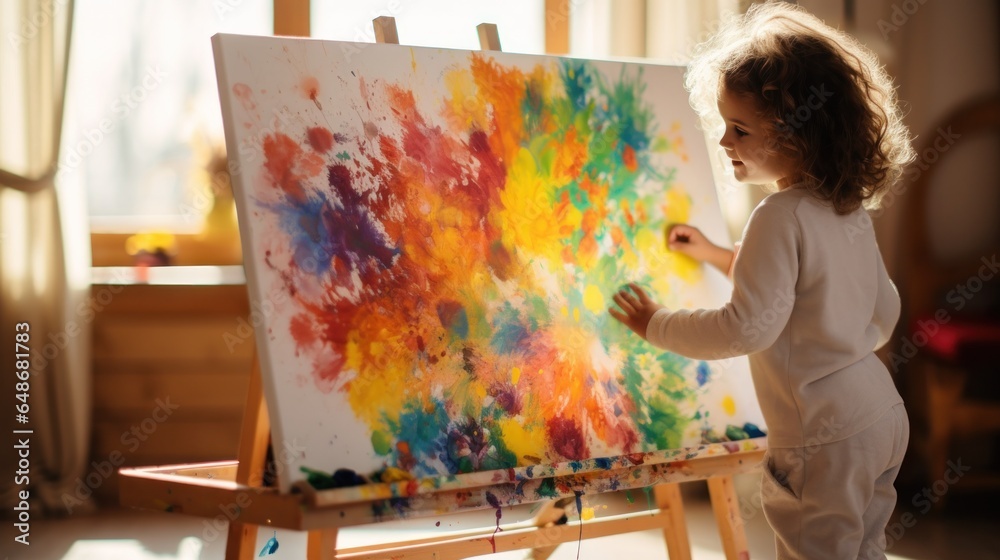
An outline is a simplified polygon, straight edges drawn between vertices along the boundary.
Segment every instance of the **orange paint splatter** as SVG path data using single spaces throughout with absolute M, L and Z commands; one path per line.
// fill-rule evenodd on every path
M 631 172 L 635 172 L 638 168 L 638 165 L 635 152 L 631 145 L 626 144 L 622 156 L 623 162 L 628 170 Z
M 624 234 L 622 230 L 618 226 L 614 226 L 610 231 L 613 242 L 615 246 L 620 246 L 624 240 Z
M 283 133 L 275 133 L 265 137 L 263 143 L 263 149 L 265 157 L 264 167 L 272 179 L 272 186 L 280 189 L 294 200 L 304 200 L 305 196 L 302 183 L 305 179 L 318 176 L 326 170 L 326 162 L 323 157 L 315 153 L 306 153 L 299 144 Z

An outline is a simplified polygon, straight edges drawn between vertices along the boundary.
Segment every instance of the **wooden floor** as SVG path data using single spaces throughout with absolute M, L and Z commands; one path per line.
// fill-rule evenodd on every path
M 222 560 L 225 531 L 217 532 L 207 520 L 179 515 L 109 509 L 96 514 L 33 522 L 30 548 L 12 547 L 8 538 L 0 546 L 0 558 L 60 560 Z M 1000 508 L 995 507 L 996 498 L 954 497 L 945 512 L 924 514 L 911 503 L 919 490 L 901 490 L 902 501 L 894 525 L 900 536 L 889 551 L 889 558 L 895 560 L 1000 560 Z M 667 558 L 661 535 L 656 530 L 581 542 L 579 559 L 660 560 Z M 685 483 L 685 503 L 694 558 L 698 560 L 720 560 L 724 558 L 704 483 Z M 774 559 L 773 535 L 759 510 L 753 507 L 752 497 L 757 483 L 755 475 L 742 475 L 736 480 L 744 511 L 751 556 L 756 560 Z M 385 524 L 374 529 L 345 531 L 342 536 L 353 545 L 420 534 L 429 530 L 441 531 L 456 523 L 443 518 L 442 527 L 433 520 Z M 598 516 L 617 507 L 633 507 L 646 498 L 640 492 L 633 495 L 631 505 L 624 494 L 593 498 L 583 504 Z M 278 533 L 280 547 L 269 559 L 296 559 L 304 557 L 304 541 L 296 534 Z M 577 558 L 577 544 L 561 546 L 551 558 L 567 560 Z M 462 524 L 492 526 L 496 519 L 490 510 L 480 519 L 465 519 Z M 916 521 L 908 529 L 898 522 L 899 516 L 908 510 Z M 487 557 L 493 560 L 522 559 L 526 554 L 508 553 Z

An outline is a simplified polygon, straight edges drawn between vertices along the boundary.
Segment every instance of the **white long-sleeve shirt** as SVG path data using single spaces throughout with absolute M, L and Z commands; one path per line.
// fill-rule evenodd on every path
M 647 327 L 647 340 L 656 346 L 694 359 L 721 359 L 748 353 L 754 386 L 767 425 L 769 447 L 800 447 L 841 440 L 866 428 L 901 399 L 885 366 L 872 352 L 887 341 L 900 315 L 899 296 L 885 269 L 870 222 L 863 209 L 842 216 L 803 189 L 792 188 L 768 196 L 752 213 L 733 267 L 734 288 L 730 302 L 720 308 L 655 312 Z

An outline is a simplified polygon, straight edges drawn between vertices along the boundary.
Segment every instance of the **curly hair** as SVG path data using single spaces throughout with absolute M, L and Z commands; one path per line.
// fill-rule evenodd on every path
M 764 156 L 784 154 L 798 162 L 799 180 L 818 197 L 829 202 L 838 214 L 847 214 L 861 207 L 877 208 L 883 195 L 901 176 L 904 166 L 915 158 L 909 131 L 903 122 L 892 81 L 874 54 L 848 34 L 832 28 L 804 10 L 783 1 L 753 5 L 744 15 L 730 17 L 710 39 L 698 46 L 685 76 L 685 86 L 690 92 L 692 105 L 709 132 L 725 128 L 716 104 L 721 90 L 753 98 L 768 137 Z

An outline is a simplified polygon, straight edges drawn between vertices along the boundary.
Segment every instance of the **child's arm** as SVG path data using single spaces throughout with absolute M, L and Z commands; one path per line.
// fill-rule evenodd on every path
M 658 308 L 652 311 L 645 329 L 629 326 L 656 346 L 694 359 L 720 359 L 757 352 L 773 345 L 788 322 L 795 299 L 795 288 L 799 271 L 800 232 L 798 223 L 791 211 L 779 205 L 765 202 L 755 210 L 747 226 L 743 243 L 734 267 L 734 287 L 731 301 L 721 308 L 671 311 Z M 635 314 L 616 300 L 633 323 L 640 322 L 650 311 L 652 303 L 646 303 L 641 296 L 633 302 L 625 299 Z M 616 311 L 616 318 L 621 319 L 622 313 Z
M 716 245 L 710 242 L 698 228 L 684 224 L 676 224 L 667 229 L 667 245 L 670 250 L 679 252 L 701 262 L 707 262 L 728 276 L 731 271 L 731 267 L 734 257 L 734 251 Z

